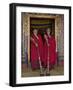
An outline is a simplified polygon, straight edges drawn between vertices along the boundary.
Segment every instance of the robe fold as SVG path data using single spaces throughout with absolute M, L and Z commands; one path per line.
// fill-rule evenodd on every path
M 43 59 L 43 42 L 42 42 L 42 39 L 41 36 L 38 34 L 37 37 L 34 34 L 31 36 L 38 45 L 38 47 L 36 47 L 36 45 L 33 42 L 32 40 L 30 45 L 31 45 L 31 48 L 30 49 L 31 66 L 32 66 L 32 69 L 37 69 L 37 68 L 41 67 L 39 66 L 39 56 L 40 56 L 40 59 L 42 63 L 42 59 Z M 38 37 L 38 38 L 37 38 Z
M 56 55 L 56 42 L 54 37 L 52 36 L 48 36 L 46 33 L 47 41 L 48 39 L 49 48 L 45 39 L 44 46 L 44 60 L 43 58 L 44 67 L 47 67 L 47 63 L 49 59 L 49 65 L 50 69 L 52 65 L 53 66 L 56 62 L 57 55 L 56 57 L 57 53 Z M 48 59 L 48 57 L 49 57 L 49 58 Z

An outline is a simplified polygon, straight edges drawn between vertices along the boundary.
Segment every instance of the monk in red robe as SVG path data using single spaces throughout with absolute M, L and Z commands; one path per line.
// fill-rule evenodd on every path
M 40 68 L 42 70 L 42 66 L 43 52 L 43 44 L 42 40 L 41 35 L 38 34 L 38 30 L 36 29 L 35 29 L 34 28 L 33 33 L 31 37 L 31 47 L 30 51 L 31 59 L 31 63 L 32 69 L 35 69 Z M 41 71 L 41 72 L 42 72 L 43 71 Z
M 49 71 L 49 69 L 53 68 L 56 62 L 56 42 L 54 37 L 50 35 L 50 33 L 51 29 L 49 27 L 46 31 L 46 34 L 44 34 L 44 40 L 45 38 L 44 47 L 44 60 L 43 58 L 44 62 L 44 67 L 48 68 L 47 69 L 47 73 L 46 71 L 47 74 Z

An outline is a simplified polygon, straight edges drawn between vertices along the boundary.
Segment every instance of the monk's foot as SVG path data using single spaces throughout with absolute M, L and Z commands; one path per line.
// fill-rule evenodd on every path
M 40 73 L 40 76 L 44 76 L 44 74 L 42 73 Z
M 42 71 L 40 71 L 40 76 L 44 76 L 44 72 Z
M 50 76 L 50 73 L 46 73 L 46 76 Z
M 50 72 L 48 68 L 46 70 L 46 76 L 50 76 Z

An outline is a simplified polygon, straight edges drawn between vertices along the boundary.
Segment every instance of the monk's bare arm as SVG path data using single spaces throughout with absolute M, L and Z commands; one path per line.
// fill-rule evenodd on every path
M 38 45 L 32 37 L 29 39 L 35 44 L 36 48 Z
M 48 40 L 46 35 L 44 35 L 44 37 L 48 46 L 49 46 Z

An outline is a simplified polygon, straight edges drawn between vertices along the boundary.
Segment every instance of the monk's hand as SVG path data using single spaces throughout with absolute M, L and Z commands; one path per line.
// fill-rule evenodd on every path
M 37 42 L 36 44 L 35 44 L 37 48 L 38 46 Z
M 39 55 L 39 59 L 40 61 L 40 57 Z

